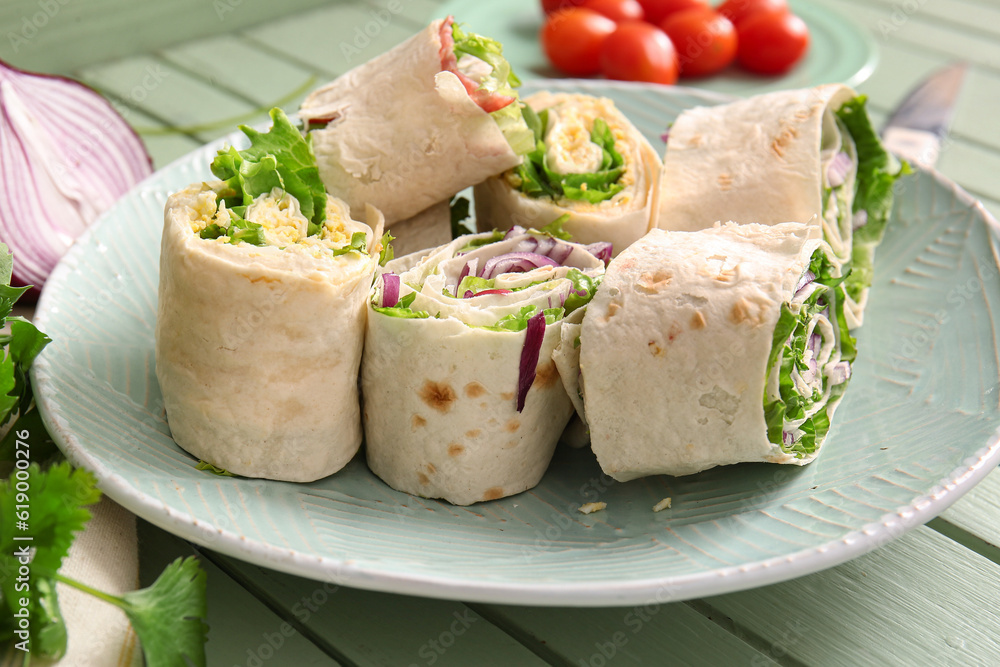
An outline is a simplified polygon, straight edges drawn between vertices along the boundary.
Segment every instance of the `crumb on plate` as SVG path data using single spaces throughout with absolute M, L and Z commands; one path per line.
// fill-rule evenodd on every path
M 607 507 L 607 503 L 603 502 L 593 502 L 582 505 L 577 510 L 584 514 L 588 514 L 605 509 Z
M 652 509 L 655 513 L 671 507 L 672 503 L 672 497 L 666 497 L 657 503 Z

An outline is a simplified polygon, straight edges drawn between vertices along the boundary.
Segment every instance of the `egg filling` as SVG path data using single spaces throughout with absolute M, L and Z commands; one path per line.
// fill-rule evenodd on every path
M 191 231 L 209 243 L 227 243 L 237 245 L 273 246 L 286 251 L 305 253 L 318 258 L 335 256 L 352 251 L 366 252 L 368 240 L 365 225 L 351 219 L 347 203 L 331 196 L 326 197 L 325 218 L 318 230 L 311 234 L 309 220 L 303 215 L 298 199 L 279 188 L 273 188 L 270 192 L 259 195 L 245 208 L 242 215 L 227 207 L 224 199 L 208 186 L 197 196 L 191 221 Z

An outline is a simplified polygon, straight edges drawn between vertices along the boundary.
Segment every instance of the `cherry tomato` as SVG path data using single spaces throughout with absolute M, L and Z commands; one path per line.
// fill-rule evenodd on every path
M 735 27 L 728 19 L 712 10 L 696 9 L 689 9 L 669 15 L 660 25 L 670 38 L 678 53 L 681 77 L 701 77 L 720 71 L 734 61 L 737 51 L 737 36 Z
M 780 74 L 786 72 L 802 58 L 808 49 L 810 40 L 808 28 L 802 19 L 792 13 L 772 13 L 766 12 L 748 17 L 737 27 L 738 46 L 737 59 L 740 65 L 753 72 L 764 74 Z
M 551 14 L 559 10 L 581 5 L 585 0 L 542 0 L 542 8 L 546 15 Z
M 649 23 L 641 21 L 625 21 L 618 24 L 617 29 L 605 39 L 600 54 L 601 72 L 608 78 L 612 79 L 670 84 L 676 83 L 679 72 L 679 64 L 675 48 L 667 35 L 657 27 Z
M 638 0 L 645 13 L 645 20 L 659 26 L 665 17 L 673 13 L 687 9 L 696 8 L 710 8 L 708 0 Z
M 600 56 L 602 45 L 617 27 L 614 21 L 592 10 L 578 7 L 558 11 L 549 17 L 540 32 L 540 38 L 543 49 L 552 65 L 566 74 L 573 76 L 589 76 L 597 73 L 601 66 Z
M 613 20 L 617 23 L 626 20 L 643 20 L 644 16 L 644 12 L 642 7 L 637 0 L 585 0 L 581 6 L 596 11 Z
M 725 16 L 737 27 L 743 20 L 752 15 L 765 12 L 786 13 L 790 11 L 786 0 L 727 0 L 717 7 L 716 11 Z

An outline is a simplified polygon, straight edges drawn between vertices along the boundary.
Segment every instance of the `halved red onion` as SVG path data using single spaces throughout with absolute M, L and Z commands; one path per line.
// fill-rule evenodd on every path
M 836 154 L 827 168 L 827 179 L 830 187 L 837 187 L 842 185 L 852 165 L 851 159 L 845 152 L 841 151 Z
M 558 266 L 557 262 L 550 258 L 536 253 L 526 252 L 511 252 L 495 256 L 486 261 L 480 276 L 486 279 L 490 279 L 503 273 L 518 272 L 526 272 L 542 266 Z
M 391 272 L 382 274 L 383 287 L 382 296 L 382 307 L 392 307 L 398 304 L 400 288 L 400 280 L 399 276 Z
M 14 277 L 23 283 L 41 286 L 57 262 L 77 237 L 134 184 L 152 172 L 151 161 L 141 141 L 128 124 L 100 94 L 80 83 L 66 78 L 25 72 L 0 61 L 0 240 L 7 244 L 15 256 Z
M 536 377 L 536 369 L 545 329 L 545 318 L 543 310 L 529 319 L 525 331 L 525 339 L 520 358 L 516 408 L 518 412 L 522 411 L 525 404 L 526 396 Z

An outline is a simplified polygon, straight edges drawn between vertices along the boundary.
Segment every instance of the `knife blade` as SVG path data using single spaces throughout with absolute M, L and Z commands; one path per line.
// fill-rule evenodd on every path
M 968 63 L 958 62 L 935 71 L 911 90 L 891 115 L 881 133 L 883 142 L 890 151 L 905 159 L 926 166 L 933 166 L 939 156 L 942 142 L 947 135 L 954 114 L 955 106 L 963 84 Z

